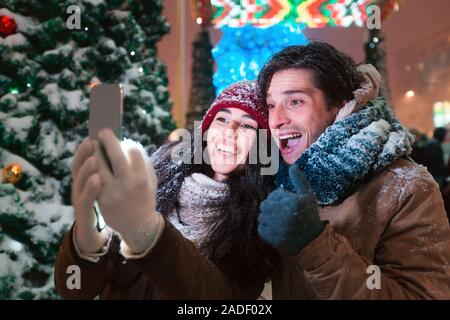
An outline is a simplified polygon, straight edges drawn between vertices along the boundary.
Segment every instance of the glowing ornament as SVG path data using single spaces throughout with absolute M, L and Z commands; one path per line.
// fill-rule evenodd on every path
M 100 84 L 101 84 L 101 81 L 97 78 L 96 77 L 92 79 L 91 80 L 88 85 L 89 89 L 91 89 Z
M 14 33 L 17 29 L 17 25 L 15 21 L 15 20 L 10 17 L 6 16 L 0 16 L 0 34 L 2 37 L 6 37 Z
M 6 183 L 10 183 L 15 184 L 21 180 L 23 174 L 22 169 L 20 165 L 16 163 L 12 163 L 3 168 L 2 173 L 3 177 L 3 181 Z

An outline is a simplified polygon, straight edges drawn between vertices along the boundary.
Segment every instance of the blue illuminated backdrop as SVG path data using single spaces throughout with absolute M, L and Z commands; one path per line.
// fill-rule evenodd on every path
M 223 37 L 217 45 L 212 51 L 213 56 L 217 64 L 217 70 L 213 77 L 213 83 L 216 89 L 216 94 L 220 93 L 226 86 L 236 81 L 245 79 L 250 80 L 256 79 L 260 70 L 266 61 L 273 53 L 277 52 L 286 47 L 292 45 L 306 44 L 308 41 L 298 25 L 281 24 L 277 24 L 267 28 L 260 28 L 249 25 L 234 28 L 227 26 L 222 26 Z

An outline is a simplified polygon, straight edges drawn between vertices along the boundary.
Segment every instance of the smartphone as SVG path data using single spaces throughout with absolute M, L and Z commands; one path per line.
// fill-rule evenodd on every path
M 90 95 L 89 129 L 89 138 L 96 140 L 99 131 L 104 128 L 110 128 L 116 135 L 120 141 L 122 138 L 122 128 L 123 106 L 123 90 L 119 84 L 99 84 L 92 88 Z
M 115 134 L 119 140 L 122 140 L 122 128 L 123 106 L 123 90 L 119 84 L 99 84 L 92 88 L 90 95 L 90 106 L 88 128 L 89 126 L 89 137 L 94 140 L 98 139 L 98 134 L 101 129 L 106 128 L 110 128 Z M 99 233 L 106 226 L 97 201 L 94 202 L 94 210 L 96 218 L 96 227 Z M 112 169 L 110 161 L 103 147 L 102 148 L 102 152 L 112 172 Z

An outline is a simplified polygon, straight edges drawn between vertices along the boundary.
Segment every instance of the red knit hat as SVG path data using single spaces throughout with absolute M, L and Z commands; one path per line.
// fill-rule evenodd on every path
M 268 129 L 268 110 L 265 106 L 257 87 L 256 81 L 243 80 L 232 84 L 225 88 L 214 101 L 206 113 L 202 121 L 201 128 L 202 134 L 208 129 L 216 114 L 221 110 L 227 108 L 238 108 L 250 114 L 257 122 L 260 129 Z

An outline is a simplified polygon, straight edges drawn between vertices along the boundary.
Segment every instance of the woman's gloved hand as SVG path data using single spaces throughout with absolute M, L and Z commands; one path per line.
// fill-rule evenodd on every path
M 71 193 L 72 203 L 74 210 L 76 224 L 75 225 L 75 239 L 79 249 L 86 254 L 96 253 L 100 251 L 103 245 L 107 242 L 109 236 L 107 228 L 98 233 L 96 226 L 96 218 L 94 212 L 94 202 L 100 190 L 101 184 L 100 177 L 98 173 L 98 162 L 94 154 L 94 142 L 90 139 L 86 137 L 76 150 L 72 164 L 72 175 L 73 181 Z
M 272 246 L 285 251 L 291 255 L 296 255 L 308 244 L 318 236 L 324 229 L 324 224 L 320 221 L 318 203 L 307 181 L 300 170 L 297 165 L 292 165 L 289 169 L 289 177 L 296 190 L 296 193 L 282 190 L 275 190 L 261 203 L 258 230 L 260 236 Z
M 134 254 L 142 253 L 154 242 L 163 225 L 163 218 L 156 210 L 156 201 L 157 179 L 153 168 L 148 161 L 145 151 L 141 145 L 130 140 L 126 140 L 121 143 L 110 129 L 103 129 L 98 135 L 100 143 L 94 140 L 95 157 L 99 160 L 99 173 L 101 180 L 101 188 L 98 198 L 100 209 L 106 224 L 119 233 L 122 239 Z M 110 168 L 101 150 L 102 144 L 111 164 Z

